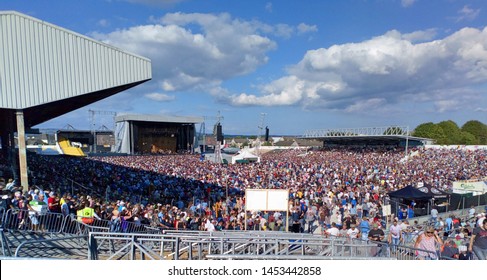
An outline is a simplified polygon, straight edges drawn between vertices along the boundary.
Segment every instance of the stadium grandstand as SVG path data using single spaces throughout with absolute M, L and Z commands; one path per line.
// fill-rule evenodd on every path
M 322 129 L 306 130 L 302 137 L 304 139 L 314 139 L 322 141 L 324 146 L 336 146 L 340 145 L 351 146 L 384 146 L 407 147 L 411 147 L 420 146 L 433 143 L 432 139 L 416 137 L 410 136 L 410 131 L 408 126 L 391 126 L 389 127 L 374 127 L 352 128 Z

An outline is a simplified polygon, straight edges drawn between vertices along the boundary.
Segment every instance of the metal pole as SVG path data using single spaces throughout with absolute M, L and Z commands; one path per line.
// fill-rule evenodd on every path
M 247 228 L 247 211 L 248 210 L 244 209 L 244 229 L 246 232 Z
M 28 180 L 27 167 L 26 146 L 25 133 L 24 118 L 23 111 L 19 110 L 16 113 L 17 124 L 18 140 L 19 159 L 20 175 L 22 191 L 27 191 L 29 185 Z

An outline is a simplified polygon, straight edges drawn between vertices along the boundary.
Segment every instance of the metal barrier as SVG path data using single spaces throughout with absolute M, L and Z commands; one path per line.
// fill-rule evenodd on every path
M 422 250 L 403 244 L 392 247 L 387 243 L 377 243 L 358 239 L 336 238 L 326 238 L 320 235 L 290 233 L 273 231 L 217 231 L 213 232 L 199 231 L 164 230 L 137 223 L 125 221 L 120 233 L 109 233 L 109 220 L 96 220 L 91 224 L 85 224 L 73 215 L 64 217 L 57 213 L 47 213 L 40 215 L 34 211 L 10 209 L 2 214 L 3 227 L 9 231 L 20 231 L 40 233 L 61 233 L 81 237 L 90 235 L 88 245 L 88 259 L 146 259 L 220 259 L 388 259 L 411 260 L 419 259 L 417 254 L 422 251 L 434 259 L 444 259 L 439 252 L 430 252 Z M 2 246 L 5 257 L 11 253 L 6 254 L 7 247 Z
M 229 259 L 250 259 L 254 258 L 267 259 L 353 259 L 395 259 L 389 255 L 377 255 L 378 244 L 369 243 L 358 240 L 335 238 L 326 238 L 318 235 L 292 234 L 262 234 L 262 232 L 213 232 L 171 231 L 164 234 L 148 234 L 90 233 L 89 244 L 89 253 L 90 259 L 170 259 L 174 260 L 185 259 L 197 259 L 201 260 L 210 258 Z
M 102 220 L 94 219 L 93 223 L 89 224 L 84 223 L 76 216 L 72 215 L 65 218 L 63 229 L 63 233 L 70 234 L 87 234 L 90 232 L 109 232 L 109 220 Z M 157 228 L 151 227 L 147 225 L 135 223 L 134 222 L 122 221 L 121 226 L 121 233 L 149 233 L 158 234 L 162 233 L 162 228 Z
M 2 229 L 3 227 L 3 225 L 5 213 L 5 208 L 0 208 L 0 225 Z
M 49 212 L 45 213 L 40 213 L 36 211 L 28 210 L 21 210 L 9 209 L 5 214 L 3 220 L 3 228 L 10 231 L 26 231 L 31 232 L 54 233 L 61 233 L 64 223 L 65 218 L 62 214 L 58 213 L 53 213 Z

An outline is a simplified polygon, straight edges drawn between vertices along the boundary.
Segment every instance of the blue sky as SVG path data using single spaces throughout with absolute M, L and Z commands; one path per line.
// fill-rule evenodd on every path
M 88 129 L 90 125 L 88 109 L 106 111 L 185 116 L 215 116 L 221 113 L 224 134 L 258 134 L 263 114 L 272 135 L 301 135 L 308 129 L 375 127 L 406 124 L 412 129 L 423 122 L 453 120 L 460 126 L 473 119 L 487 123 L 487 1 L 483 0 L 300 0 L 261 1 L 257 0 L 90 0 L 76 1 L 22 0 L 12 1 L 0 0 L 0 10 L 15 10 L 152 59 L 153 79 L 149 82 L 42 124 L 39 128 L 60 128 L 69 124 L 79 129 Z M 100 114 L 96 117 L 99 125 L 112 125 L 109 116 Z M 207 127 L 213 125 L 214 120 L 208 120 Z

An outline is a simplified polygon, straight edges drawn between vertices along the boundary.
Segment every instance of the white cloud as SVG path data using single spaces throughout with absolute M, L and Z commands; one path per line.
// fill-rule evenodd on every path
M 404 7 L 409 7 L 413 5 L 416 1 L 417 0 L 401 0 L 401 5 Z
M 317 32 L 318 30 L 317 26 L 315 25 L 308 25 L 304 23 L 301 23 L 297 26 L 298 34 L 302 34 L 312 32 Z
M 250 73 L 268 61 L 267 53 L 276 48 L 276 43 L 264 34 L 275 32 L 279 28 L 263 24 L 256 21 L 243 21 L 231 18 L 228 14 L 213 15 L 209 14 L 191 14 L 176 13 L 168 14 L 157 20 L 157 24 L 132 27 L 107 34 L 94 33 L 94 37 L 105 42 L 137 54 L 150 58 L 153 66 L 153 78 L 161 87 L 165 91 L 178 91 L 190 89 L 201 89 L 216 86 L 224 80 Z
M 418 42 L 422 42 L 431 40 L 435 38 L 437 34 L 437 29 L 433 28 L 430 29 L 417 31 L 411 33 L 403 34 L 402 37 L 406 40 L 414 43 Z
M 462 9 L 458 11 L 459 16 L 457 18 L 457 22 L 459 22 L 465 20 L 471 21 L 477 18 L 480 12 L 480 9 L 473 9 L 471 8 L 467 5 L 465 5 Z
M 171 101 L 175 99 L 175 96 L 171 96 L 163 93 L 148 93 L 150 94 L 145 94 L 144 96 L 149 99 L 160 102 L 164 102 Z
M 443 39 L 414 44 L 415 41 L 434 37 L 435 31 L 431 30 L 402 34 L 395 30 L 362 42 L 338 45 L 308 51 L 299 63 L 288 68 L 288 75 L 262 86 L 259 95 L 244 93 L 228 96 L 227 102 L 236 105 L 260 105 L 265 106 L 292 105 L 310 108 L 340 109 L 349 112 L 356 112 L 366 108 L 376 108 L 410 102 L 429 103 L 441 112 L 477 107 L 485 101 L 485 93 L 474 89 L 475 86 L 487 84 L 487 28 L 480 30 L 472 28 L 465 28 Z
M 294 28 L 286 24 L 277 24 L 275 27 L 275 35 L 285 38 L 289 38 L 293 35 L 294 31 Z

